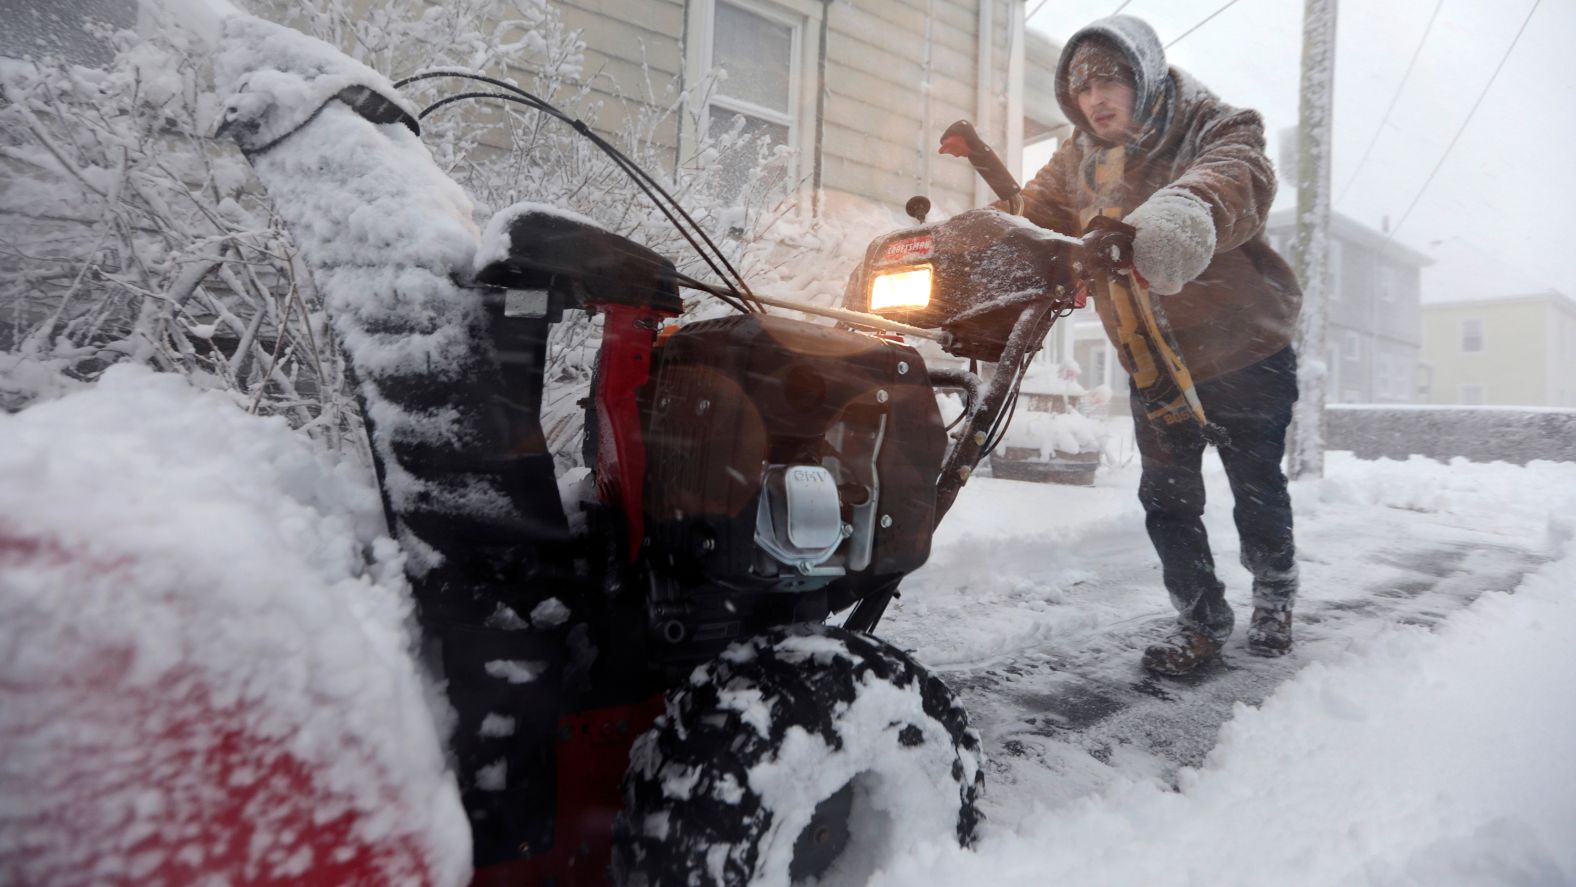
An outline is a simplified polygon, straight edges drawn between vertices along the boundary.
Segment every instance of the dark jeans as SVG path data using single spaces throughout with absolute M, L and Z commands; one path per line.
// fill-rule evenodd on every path
M 1226 428 L 1231 440 L 1218 449 L 1235 500 L 1234 516 L 1241 547 L 1241 563 L 1253 576 L 1254 606 L 1288 611 L 1293 605 L 1297 584 L 1292 512 L 1286 477 L 1281 468 L 1287 430 L 1298 394 L 1295 352 L 1289 347 L 1253 365 L 1195 386 L 1209 420 Z M 1204 523 L 1205 488 L 1200 468 L 1205 444 L 1197 424 L 1190 421 L 1166 427 L 1146 420 L 1135 391 L 1132 399 L 1136 435 L 1142 463 L 1139 497 L 1146 512 L 1146 527 L 1162 563 L 1163 580 L 1183 625 L 1223 641 L 1232 632 L 1233 614 L 1224 597 L 1224 587 L 1217 577 Z

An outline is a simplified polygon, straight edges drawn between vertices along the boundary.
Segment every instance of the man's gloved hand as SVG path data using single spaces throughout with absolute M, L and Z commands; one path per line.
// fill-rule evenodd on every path
M 1151 291 L 1164 295 L 1175 294 L 1207 268 L 1213 257 L 1216 243 L 1216 233 L 1210 208 L 1203 200 L 1181 189 L 1162 189 L 1126 217 L 1125 221 L 1136 229 L 1134 240 L 1134 267 L 1149 284 Z
M 1089 271 L 1104 274 L 1125 273 L 1133 264 L 1134 239 L 1136 231 L 1131 225 L 1107 216 L 1095 216 L 1089 222 L 1081 239 L 1093 267 Z

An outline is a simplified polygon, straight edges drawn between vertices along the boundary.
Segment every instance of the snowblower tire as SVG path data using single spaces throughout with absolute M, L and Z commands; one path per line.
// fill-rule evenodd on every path
M 905 653 L 875 638 L 830 626 L 794 624 L 737 644 L 693 672 L 686 685 L 670 692 L 665 713 L 636 741 L 623 785 L 625 809 L 615 824 L 614 882 L 629 887 L 728 885 L 786 885 L 811 878 L 861 882 L 909 843 L 952 833 L 965 847 L 971 843 L 981 816 L 976 803 L 983 779 L 979 738 L 952 692 Z

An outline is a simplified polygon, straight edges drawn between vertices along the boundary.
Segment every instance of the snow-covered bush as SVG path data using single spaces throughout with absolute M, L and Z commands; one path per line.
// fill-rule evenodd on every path
M 255 412 L 278 413 L 337 447 L 359 449 L 362 436 L 337 346 L 289 236 L 235 148 L 208 139 L 216 106 L 207 40 L 187 20 L 152 3 L 140 32 L 103 30 L 98 37 L 115 48 L 114 61 L 102 71 L 46 60 L 2 64 L 4 150 L 0 154 L 0 305 L 0 351 L 14 352 L 0 367 L 0 405 L 16 410 L 40 391 L 39 367 L 78 379 L 93 379 L 109 365 L 126 359 L 185 374 L 201 386 L 242 391 Z M 347 0 L 256 0 L 250 10 L 323 39 L 393 79 L 434 69 L 479 72 L 517 84 L 583 120 L 605 119 L 584 68 L 584 45 L 547 0 L 462 0 L 443 4 L 404 0 L 367 6 Z M 718 160 L 730 152 L 760 152 L 763 146 L 735 134 L 699 142 L 676 159 L 657 134 L 680 114 L 697 113 L 709 84 L 694 85 L 689 96 L 649 79 L 621 98 L 624 127 L 605 136 L 680 200 L 757 289 L 830 303 L 836 299 L 860 238 L 811 219 L 782 189 L 764 187 L 773 165 L 759 163 L 740 200 L 721 185 Z M 675 260 L 686 274 L 712 277 L 667 219 L 609 157 L 567 126 L 525 106 L 492 101 L 446 105 L 423 120 L 423 139 L 440 165 L 474 197 L 480 219 L 517 202 L 534 201 L 576 211 Z M 599 320 L 574 315 L 554 331 L 544 421 L 552 448 L 568 463 L 577 459 L 580 410 Z M 404 91 L 419 107 L 462 91 L 497 91 L 474 81 L 439 78 L 412 83 Z M 891 224 L 887 219 L 860 219 L 859 233 Z M 697 299 L 691 307 L 704 313 L 726 309 Z
M 291 243 L 269 207 L 251 187 L 245 160 L 201 137 L 215 107 L 204 49 L 191 32 L 169 27 L 154 8 L 149 34 L 101 31 L 96 36 L 116 50 L 110 67 L 96 69 L 49 61 L 7 62 L 0 69 L 3 175 L 0 181 L 0 305 L 0 348 L 13 353 L 0 384 L 0 405 L 15 410 L 36 394 L 40 368 L 80 379 L 93 379 L 109 364 L 129 360 L 184 374 L 202 386 L 244 392 L 253 412 L 278 413 L 337 444 L 343 433 L 359 424 L 342 393 L 344 371 L 309 286 L 294 264 Z

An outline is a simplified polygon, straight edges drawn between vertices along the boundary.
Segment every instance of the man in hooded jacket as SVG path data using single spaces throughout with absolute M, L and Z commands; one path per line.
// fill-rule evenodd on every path
M 1100 215 L 1132 225 L 1135 276 L 1130 290 L 1119 282 L 1093 296 L 1097 311 L 1132 381 L 1132 409 L 1143 468 L 1139 494 L 1167 588 L 1180 619 L 1170 636 L 1146 649 L 1142 663 L 1154 673 L 1182 675 L 1217 657 L 1235 622 L 1216 572 L 1202 517 L 1206 495 L 1200 464 L 1206 444 L 1202 417 L 1154 395 L 1173 381 L 1194 391 L 1215 438 L 1234 498 L 1242 562 L 1253 576 L 1253 613 L 1247 639 L 1249 652 L 1280 656 L 1291 648 L 1291 612 L 1297 585 L 1290 500 L 1280 463 L 1297 388 L 1295 355 L 1291 345 L 1302 298 L 1292 270 L 1262 237 L 1276 187 L 1258 112 L 1228 106 L 1184 72 L 1168 67 L 1160 41 L 1147 23 L 1126 15 L 1097 21 L 1076 33 L 1063 48 L 1056 79 L 1057 100 L 1076 130 L 1024 189 L 1024 216 L 1041 226 L 1077 237 Z M 1162 355 L 1185 370 L 1167 375 Z M 1168 333 L 1155 337 L 1155 322 Z

